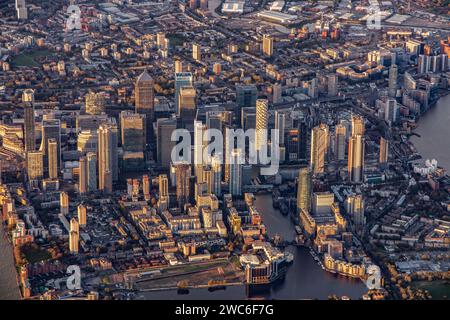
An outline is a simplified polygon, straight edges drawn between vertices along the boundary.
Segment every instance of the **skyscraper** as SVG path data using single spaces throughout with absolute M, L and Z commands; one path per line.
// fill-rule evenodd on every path
M 25 0 L 16 0 L 15 2 L 15 6 L 18 20 L 26 20 L 28 19 L 28 15 L 27 11 L 26 4 Z
M 52 138 L 48 140 L 48 168 L 49 178 L 53 180 L 58 178 L 59 173 L 58 158 L 58 143 L 56 139 Z
M 87 95 L 85 97 L 85 110 L 87 114 L 94 115 L 98 115 L 104 112 L 105 112 L 105 98 L 103 93 L 101 92 L 96 93 L 92 91 L 89 91 Z
M 207 128 L 201 121 L 194 121 L 194 173 L 197 179 L 198 184 L 203 182 L 203 166 L 207 163 L 204 163 L 203 158 L 203 151 L 207 144 L 207 142 L 203 140 L 203 135 Z
M 256 107 L 257 89 L 255 85 L 247 85 L 240 84 L 236 85 L 236 101 L 239 109 L 241 109 L 246 107 L 250 108 L 251 107 Z
M 137 79 L 135 85 L 135 109 L 136 113 L 140 113 L 146 115 L 147 124 L 151 124 L 154 119 L 154 82 L 153 78 L 149 75 L 147 71 L 144 71 Z
M 273 38 L 269 35 L 263 35 L 263 45 L 262 50 L 263 48 L 263 54 L 268 57 L 271 57 L 273 54 Z
M 87 210 L 85 205 L 81 204 L 77 206 L 77 213 L 79 225 L 82 227 L 86 226 L 87 220 Z
M 179 101 L 180 91 L 181 87 L 192 87 L 193 85 L 193 78 L 191 73 L 189 72 L 178 72 L 180 73 L 175 73 L 175 111 L 178 115 L 179 113 Z
M 341 161 L 345 160 L 346 140 L 346 126 L 341 123 L 335 126 L 335 156 L 337 161 Z
M 161 174 L 158 176 L 159 182 L 159 196 L 162 197 L 167 197 L 169 196 L 168 187 L 168 178 L 166 174 Z
M 48 141 L 51 139 L 55 139 L 57 144 L 57 168 L 61 168 L 60 161 L 61 163 L 61 141 L 60 124 L 60 120 L 54 119 L 48 119 L 42 121 L 42 140 L 40 148 L 44 158 L 44 166 L 49 170 L 49 162 L 48 153 L 49 155 Z
M 398 72 L 398 68 L 396 64 L 392 64 L 389 70 L 389 91 L 388 93 L 390 97 L 394 97 L 396 96 L 397 84 Z
M 358 116 L 352 116 L 352 134 L 349 140 L 348 155 L 348 166 L 349 180 L 352 182 L 358 183 L 362 181 L 364 168 L 364 147 L 365 143 L 364 134 L 365 130 L 363 118 Z
M 172 133 L 177 127 L 177 123 L 175 119 L 161 118 L 157 120 L 157 161 L 160 166 L 164 168 L 169 168 L 171 161 L 171 154 L 172 150 L 176 144 L 176 141 L 171 141 L 171 137 Z
M 323 173 L 325 169 L 325 163 L 328 152 L 329 136 L 329 127 L 325 124 L 321 124 L 312 129 L 311 138 L 311 155 L 310 162 L 313 169 L 313 174 Z
M 93 152 L 88 152 L 86 156 L 87 162 L 87 191 L 92 192 L 97 190 L 97 154 Z
M 183 208 L 185 204 L 189 202 L 190 190 L 190 186 L 191 168 L 188 163 L 179 163 L 175 165 L 176 179 L 176 193 L 177 201 L 179 208 Z
M 311 209 L 311 195 L 312 191 L 311 186 L 311 170 L 306 167 L 301 169 L 300 168 L 298 180 L 297 201 L 297 207 L 299 211 L 304 210 L 309 213 Z
M 273 94 L 273 100 L 272 100 L 274 104 L 281 102 L 282 96 L 282 85 L 279 83 L 277 83 L 272 86 Z
M 222 173 L 221 156 L 217 155 L 216 155 L 212 158 L 211 165 L 214 174 L 214 178 L 213 193 L 218 197 L 222 195 L 221 189 Z
M 87 153 L 88 152 L 97 152 L 98 142 L 97 130 L 83 130 L 78 134 L 77 139 L 77 150 L 83 154 Z
M 353 228 L 356 232 L 360 233 L 364 227 L 366 221 L 365 217 L 364 202 L 362 195 L 358 194 L 359 195 L 351 195 L 347 197 L 346 204 L 346 209 L 347 213 L 351 218 L 353 224 Z
M 87 158 L 83 156 L 79 160 L 79 182 L 78 189 L 80 194 L 85 194 L 88 190 L 88 165 Z
M 182 61 L 180 60 L 175 60 L 174 64 L 175 72 L 175 73 L 179 73 L 183 72 L 183 70 Z
M 389 148 L 389 141 L 384 138 L 385 137 L 380 137 L 380 148 L 379 163 L 381 164 L 385 164 L 388 162 Z
M 284 136 L 286 125 L 286 117 L 285 113 L 279 111 L 275 111 L 275 129 L 278 130 L 279 136 L 279 142 L 280 146 L 283 145 L 284 145 Z
M 69 212 L 69 197 L 67 193 L 63 191 L 64 192 L 60 192 L 60 213 L 64 215 L 68 214 Z
M 24 105 L 24 129 L 25 151 L 27 152 L 31 151 L 35 151 L 36 147 L 35 125 L 34 108 L 34 91 L 31 89 L 25 89 L 22 95 L 22 101 Z
M 71 254 L 78 254 L 79 250 L 79 225 L 76 219 L 72 218 L 70 222 L 69 241 L 69 250 Z
M 336 96 L 338 92 L 338 78 L 337 74 L 331 74 L 327 76 L 327 77 L 328 96 Z
M 230 168 L 229 191 L 230 194 L 234 196 L 242 195 L 242 171 L 243 157 L 241 149 L 234 149 L 231 153 L 231 163 L 229 164 Z
M 192 46 L 192 58 L 198 62 L 202 61 L 201 60 L 201 46 L 199 44 L 195 43 Z
M 191 126 L 196 117 L 196 89 L 192 86 L 183 86 L 179 88 L 178 107 L 178 114 L 183 124 Z
M 128 111 L 122 111 L 120 114 L 121 140 L 123 150 L 126 152 L 144 152 L 146 143 L 146 115 L 144 114 L 133 113 Z
M 106 123 L 100 125 L 98 132 L 98 137 L 99 141 L 98 146 L 98 161 L 99 183 L 99 189 L 105 192 L 109 192 L 112 191 L 112 181 L 116 181 L 118 178 L 118 157 L 117 153 L 118 133 L 117 125 L 113 123 Z
M 30 182 L 39 180 L 43 178 L 44 174 L 43 161 L 43 157 L 41 152 L 39 151 L 30 151 L 26 153 L 27 157 L 27 170 L 28 178 Z
M 256 135 L 255 140 L 256 150 L 261 150 L 264 145 L 267 145 L 268 141 L 267 142 L 268 136 L 267 130 L 268 128 L 268 100 L 264 99 L 258 99 L 256 102 Z

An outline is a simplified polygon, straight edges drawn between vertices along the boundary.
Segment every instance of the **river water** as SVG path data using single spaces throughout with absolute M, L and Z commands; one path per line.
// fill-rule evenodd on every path
M 335 294 L 339 296 L 345 295 L 353 299 L 358 299 L 368 290 L 361 280 L 348 278 L 330 273 L 323 270 L 315 261 L 307 248 L 291 246 L 285 249 L 294 254 L 294 260 L 293 265 L 289 266 L 285 280 L 275 285 L 267 292 L 249 295 L 245 286 L 235 286 L 227 287 L 226 290 L 221 290 L 210 292 L 206 289 L 190 289 L 188 295 L 178 295 L 176 290 L 171 290 L 155 292 L 146 292 L 141 294 L 139 298 L 146 299 L 176 299 L 191 300 L 200 299 L 206 300 L 223 299 L 232 300 L 252 298 L 279 299 L 326 299 L 331 295 Z M 279 211 L 272 208 L 272 194 L 256 195 L 255 206 L 261 214 L 264 222 L 268 230 L 269 238 L 276 234 L 282 235 L 285 240 L 293 240 L 295 236 L 294 227 L 288 216 L 283 216 Z
M 434 158 L 438 161 L 438 165 L 450 171 L 450 95 L 448 95 L 439 99 L 436 105 L 429 110 L 422 116 L 418 122 L 418 127 L 414 132 L 419 134 L 422 137 L 412 136 L 411 141 L 417 149 L 418 153 L 421 154 L 424 160 Z

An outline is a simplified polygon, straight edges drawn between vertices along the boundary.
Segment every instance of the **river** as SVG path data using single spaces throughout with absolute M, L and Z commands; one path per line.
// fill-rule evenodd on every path
M 414 132 L 420 135 L 420 137 L 414 136 L 411 137 L 411 141 L 424 160 L 434 158 L 438 161 L 438 165 L 448 170 L 450 170 L 450 106 L 450 95 L 448 95 L 439 99 L 436 105 L 429 110 L 422 116 L 418 122 L 418 126 Z
M 286 249 L 294 254 L 294 260 L 293 265 L 289 266 L 285 280 L 273 286 L 269 292 L 248 295 L 245 286 L 235 286 L 227 287 L 226 290 L 221 290 L 210 292 L 206 289 L 190 289 L 188 295 L 178 295 L 176 290 L 171 290 L 155 292 L 146 292 L 137 296 L 142 299 L 172 299 L 195 300 L 197 299 L 208 300 L 222 299 L 233 300 L 252 298 L 281 299 L 326 299 L 331 295 L 335 294 L 339 296 L 346 295 L 353 299 L 359 299 L 363 294 L 367 292 L 367 288 L 361 280 L 357 279 L 352 279 L 330 273 L 323 270 L 315 261 L 307 248 L 291 246 Z M 271 194 L 256 195 L 255 206 L 261 214 L 264 222 L 268 230 L 269 238 L 279 233 L 285 240 L 293 240 L 295 236 L 294 227 L 289 218 L 282 215 L 279 211 L 272 208 L 272 199 Z
M 12 247 L 7 238 L 7 236 L 3 226 L 0 223 L 0 300 L 15 300 L 20 298 L 19 289 L 17 284 L 17 280 L 16 273 L 13 256 Z

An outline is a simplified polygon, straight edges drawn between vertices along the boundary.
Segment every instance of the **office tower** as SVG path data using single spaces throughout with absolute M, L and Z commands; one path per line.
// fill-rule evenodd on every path
M 194 43 L 192 46 L 192 58 L 198 62 L 202 61 L 201 60 L 201 46 L 198 44 Z
M 86 114 L 94 115 L 98 115 L 104 112 L 105 112 L 105 99 L 104 94 L 100 92 L 96 93 L 90 90 L 86 96 L 85 97 L 85 110 Z
M 60 125 L 60 121 L 56 119 L 47 119 L 42 121 L 42 140 L 40 148 L 44 158 L 44 165 L 48 171 L 49 166 L 48 149 L 48 143 L 49 139 L 55 139 L 57 144 L 57 168 L 61 168 L 60 161 L 61 163 L 61 140 Z
M 166 174 L 161 174 L 158 176 L 159 182 L 159 197 L 167 197 L 169 196 L 168 187 L 168 178 Z
M 268 57 L 271 57 L 273 54 L 273 38 L 269 35 L 263 35 L 263 54 Z
M 22 101 L 24 105 L 24 129 L 25 151 L 27 152 L 31 151 L 35 151 L 36 147 L 35 125 L 34 108 L 34 91 L 31 89 L 24 89 L 22 96 Z
M 122 111 L 120 114 L 121 140 L 123 150 L 126 152 L 144 152 L 146 143 L 146 115 L 144 114 L 133 113 L 128 111 Z
M 150 200 L 150 189 L 151 181 L 148 175 L 144 175 L 142 179 L 142 189 L 144 197 L 145 200 L 148 201 Z
M 358 183 L 362 181 L 364 168 L 364 147 L 365 143 L 364 134 L 365 130 L 364 123 L 364 118 L 357 116 L 352 116 L 352 134 L 349 140 L 348 155 L 348 166 L 349 180 L 352 182 Z
M 171 153 L 173 148 L 175 147 L 176 143 L 175 141 L 171 141 L 171 136 L 173 131 L 177 129 L 177 122 L 173 119 L 162 118 L 157 120 L 157 161 L 160 166 L 164 168 L 169 168 L 171 161 Z
M 206 163 L 203 160 L 203 151 L 207 145 L 207 141 L 204 141 L 203 136 L 207 128 L 201 121 L 194 121 L 194 173 L 197 179 L 198 184 L 203 182 L 203 167 Z
M 63 191 L 63 192 L 60 193 L 60 213 L 64 215 L 65 215 L 69 213 L 69 197 L 67 193 Z
M 85 194 L 88 190 L 88 165 L 87 158 L 83 156 L 79 160 L 79 182 L 78 189 L 80 194 Z
M 249 129 L 256 129 L 256 108 L 254 107 L 245 107 L 241 108 L 241 128 L 245 131 Z
M 311 154 L 310 163 L 314 174 L 324 173 L 325 167 L 325 162 L 327 157 L 329 140 L 329 127 L 325 124 L 321 124 L 312 129 L 311 138 Z
M 302 120 L 299 120 L 297 125 L 298 129 L 298 152 L 297 159 L 307 160 L 307 137 L 308 127 L 306 123 L 305 119 L 300 119 Z
M 190 186 L 191 168 L 188 163 L 179 163 L 175 165 L 176 183 L 176 194 L 178 206 L 182 209 L 186 203 L 189 203 L 190 191 Z
M 206 194 L 212 194 L 214 190 L 214 173 L 211 167 L 209 166 L 207 166 L 203 168 L 202 173 L 203 175 L 202 182 L 197 184 L 201 184 L 201 183 L 205 184 L 206 188 Z
M 97 154 L 93 152 L 88 152 L 86 156 L 87 162 L 87 189 L 89 192 L 96 191 L 97 189 Z
M 379 163 L 381 164 L 385 164 L 388 162 L 389 150 L 389 141 L 384 138 L 385 137 L 380 137 L 380 150 Z
M 223 118 L 221 113 L 219 113 L 212 111 L 207 111 L 206 114 L 206 125 L 208 129 L 215 129 L 220 131 L 221 133 L 223 130 Z
M 337 74 L 331 74 L 327 76 L 327 89 L 328 96 L 336 96 L 338 92 L 338 78 Z
M 221 192 L 222 169 L 222 165 L 221 155 L 216 155 L 212 158 L 211 165 L 213 171 L 214 177 L 213 193 L 217 196 L 220 197 L 222 193 Z
M 330 192 L 314 192 L 313 195 L 312 211 L 314 215 L 322 215 L 329 214 L 331 211 L 331 207 L 334 202 L 334 194 Z
M 183 71 L 182 61 L 180 60 L 175 60 L 174 66 L 175 70 L 175 73 L 182 73 Z
M 346 128 L 344 124 L 341 123 L 335 126 L 335 156 L 337 161 L 341 161 L 345 160 L 346 140 Z
M 16 0 L 15 2 L 15 6 L 18 20 L 26 20 L 28 19 L 28 15 L 27 11 L 26 4 L 25 0 Z
M 112 191 L 112 181 L 116 181 L 118 178 L 118 156 L 117 152 L 118 136 L 118 131 L 117 126 L 113 123 L 106 123 L 100 125 L 98 132 L 98 161 L 99 183 L 99 188 L 101 191 L 108 192 Z
M 398 118 L 399 109 L 397 105 L 397 101 L 394 99 L 390 98 L 389 97 L 383 105 L 384 107 L 384 119 L 391 127 L 391 125 L 396 123 Z
M 83 154 L 85 154 L 88 152 L 97 152 L 98 140 L 97 131 L 91 130 L 83 130 L 78 134 L 77 139 L 77 150 Z
M 234 196 L 242 195 L 242 171 L 243 157 L 241 149 L 234 149 L 231 153 L 231 157 L 229 167 L 230 165 L 229 193 Z
M 308 96 L 312 98 L 313 99 L 317 99 L 319 95 L 319 87 L 318 80 L 317 78 L 313 78 L 309 83 L 308 88 Z
M 278 111 L 275 111 L 275 130 L 277 130 L 279 135 L 279 144 L 280 146 L 284 145 L 284 136 L 286 125 L 286 114 L 282 112 Z
M 83 226 L 82 227 L 86 226 L 87 220 L 87 210 L 85 205 L 81 204 L 77 206 L 77 214 L 78 218 L 79 226 Z
M 274 104 L 276 104 L 282 102 L 282 87 L 280 83 L 277 83 L 272 86 L 273 99 L 272 100 Z
M 180 73 L 175 73 L 175 110 L 176 114 L 179 114 L 179 105 L 180 91 L 181 87 L 192 87 L 193 85 L 193 77 L 191 73 L 189 72 L 178 72 Z
M 149 126 L 153 123 L 154 117 L 154 81 L 147 71 L 145 71 L 140 75 L 139 75 L 135 83 L 135 109 L 136 113 L 145 114 L 147 123 L 147 130 L 149 130 Z
M 192 125 L 192 124 L 196 117 L 196 89 L 192 86 L 182 86 L 179 90 L 179 94 L 178 101 L 179 105 L 178 114 L 183 124 Z
M 351 134 L 352 136 L 356 135 L 360 135 L 364 136 L 365 132 L 365 125 L 363 117 L 355 115 L 352 115 L 351 132 Z
M 257 91 L 257 89 L 255 85 L 245 85 L 239 84 L 241 85 L 236 85 L 236 101 L 239 109 L 246 108 L 256 107 Z
M 361 194 L 357 195 L 351 195 L 347 197 L 346 202 L 346 209 L 347 213 L 351 218 L 354 230 L 360 233 L 364 227 L 366 220 L 365 218 L 364 201 Z
M 58 165 L 58 143 L 56 139 L 53 138 L 48 140 L 48 168 L 49 178 L 53 180 L 54 179 L 58 179 L 59 166 Z
M 312 194 L 311 170 L 307 167 L 300 169 L 298 179 L 297 202 L 297 207 L 299 211 L 304 210 L 308 213 L 311 209 L 311 192 Z
M 41 152 L 39 151 L 30 151 L 26 153 L 27 159 L 27 171 L 29 182 L 42 179 L 44 175 L 43 161 L 43 157 Z
M 268 120 L 269 116 L 268 111 L 268 100 L 264 99 L 258 99 L 256 102 L 256 135 L 255 140 L 256 150 L 261 150 L 264 145 L 267 145 L 268 141 Z
M 394 97 L 396 96 L 397 84 L 398 73 L 398 69 L 397 65 L 394 64 L 390 66 L 389 73 L 389 88 L 388 92 L 390 97 Z
M 70 222 L 69 241 L 69 250 L 71 254 L 78 254 L 79 248 L 79 225 L 76 219 L 72 218 Z
M 413 76 L 410 73 L 406 72 L 405 71 L 403 79 L 404 85 L 404 89 L 407 90 L 416 90 L 417 88 L 417 83 Z

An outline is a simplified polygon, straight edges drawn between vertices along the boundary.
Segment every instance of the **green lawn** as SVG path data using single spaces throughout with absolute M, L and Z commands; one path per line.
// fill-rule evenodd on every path
M 47 260 L 51 258 L 51 254 L 48 251 L 44 250 L 31 246 L 26 246 L 26 245 L 21 248 L 22 255 L 23 254 L 24 255 L 26 260 L 30 263 L 34 263 Z
M 22 66 L 31 67 L 37 67 L 41 66 L 33 59 L 40 57 L 50 55 L 52 54 L 52 52 L 48 50 L 44 49 L 40 49 L 29 52 L 25 52 L 18 55 L 14 57 L 12 61 L 12 65 L 18 67 Z

